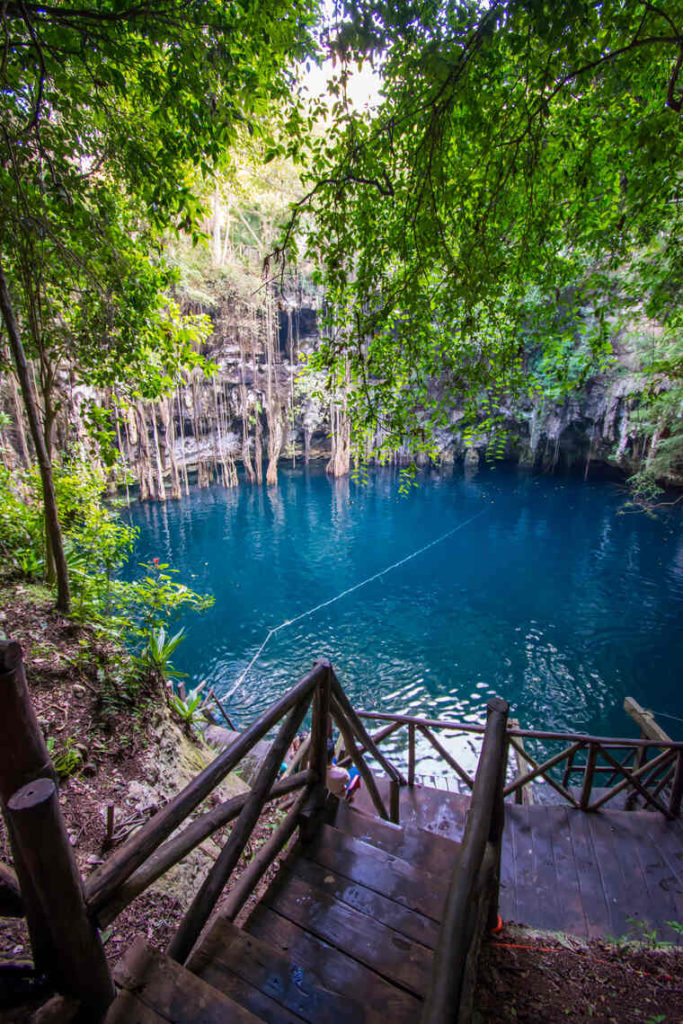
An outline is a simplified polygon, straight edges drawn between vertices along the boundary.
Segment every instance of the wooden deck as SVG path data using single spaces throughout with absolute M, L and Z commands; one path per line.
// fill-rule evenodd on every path
M 323 824 L 309 844 L 297 843 L 243 930 L 218 915 L 184 968 L 138 939 L 115 972 L 121 991 L 108 1013 L 106 1024 L 183 1024 L 266 1021 L 270 1024 L 387 1024 L 413 1024 L 418 1019 L 429 981 L 433 953 L 452 871 L 460 847 L 455 842 L 412 826 L 400 827 L 374 819 L 345 806 L 335 826 Z
M 645 930 L 656 929 L 658 939 L 683 945 L 683 937 L 667 925 L 669 921 L 683 923 L 683 821 L 668 822 L 657 812 L 604 809 L 594 813 L 585 813 L 566 806 L 523 806 L 508 802 L 501 865 L 500 911 L 504 919 L 543 929 L 561 931 L 584 938 L 633 936 L 642 938 Z M 457 841 L 462 838 L 469 797 L 421 786 L 400 791 L 400 821 Z M 368 814 L 373 812 L 362 789 L 353 805 Z M 382 793 L 388 788 L 381 777 L 378 781 Z
M 412 1024 L 420 1018 L 450 878 L 457 858 L 470 798 L 417 785 L 400 791 L 401 827 L 375 818 L 366 792 L 360 792 L 353 806 L 341 802 L 307 843 L 297 842 L 242 930 L 218 914 L 184 968 L 138 939 L 115 972 L 120 991 L 105 1024 L 215 1024 L 227 1020 L 274 1024 Z M 665 922 L 683 920 L 683 826 L 650 812 L 605 811 L 590 814 L 559 806 L 510 806 L 506 810 L 500 906 L 503 919 L 587 938 L 633 934 L 633 920 L 671 942 L 681 939 Z

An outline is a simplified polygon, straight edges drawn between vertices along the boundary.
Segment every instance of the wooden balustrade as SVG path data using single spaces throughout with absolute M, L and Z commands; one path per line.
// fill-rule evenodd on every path
M 238 861 L 258 819 L 288 749 L 308 709 L 310 690 L 305 690 L 290 710 L 264 760 L 245 803 L 221 852 L 196 895 L 168 947 L 169 956 L 181 963 L 185 962 Z M 323 667 L 316 677 L 316 682 L 326 681 L 328 677 L 327 667 Z
M 646 720 L 642 738 L 635 740 L 522 729 L 507 723 L 508 704 L 495 698 L 489 702 L 486 726 L 375 712 L 355 712 L 327 660 L 320 662 L 265 712 L 81 884 L 63 828 L 49 756 L 29 699 L 19 645 L 4 641 L 0 643 L 0 795 L 12 845 L 16 873 L 0 868 L 0 910 L 26 915 L 37 967 L 49 972 L 59 990 L 76 994 L 95 1021 L 113 992 L 96 927 L 109 923 L 137 896 L 210 835 L 234 821 L 229 836 L 170 944 L 169 954 L 184 963 L 238 861 L 266 802 L 302 789 L 290 811 L 252 861 L 228 899 L 223 912 L 231 919 L 238 913 L 253 887 L 299 826 L 304 840 L 320 817 L 327 794 L 325 784 L 332 719 L 337 724 L 345 747 L 340 763 L 356 765 L 379 816 L 398 822 L 400 786 L 416 785 L 419 736 L 472 793 L 472 803 L 435 960 L 435 972 L 422 1024 L 442 1024 L 447 1004 L 466 1006 L 469 952 L 483 926 L 482 915 L 495 914 L 505 797 L 523 793 L 530 784 L 542 779 L 573 807 L 594 812 L 622 793 L 633 794 L 669 818 L 679 817 L 683 795 L 683 744 L 668 740 Z M 250 791 L 226 801 L 187 822 L 202 802 L 262 737 L 280 726 Z M 443 730 L 484 737 L 475 779 L 436 734 Z M 311 707 L 311 733 L 299 756 L 299 773 L 276 780 L 289 745 Z M 380 750 L 381 743 L 407 729 L 407 778 Z M 388 811 L 366 758 L 372 758 L 389 777 Z M 517 757 L 516 771 L 505 785 L 508 753 Z M 372 736 L 364 723 L 372 720 L 382 725 Z
M 658 727 L 654 739 L 649 733 L 637 739 L 619 738 L 525 729 L 519 728 L 516 722 L 506 728 L 510 752 L 516 757 L 516 763 L 511 770 L 512 779 L 505 788 L 505 797 L 514 796 L 517 801 L 532 782 L 543 782 L 555 790 L 569 806 L 588 811 L 596 811 L 625 792 L 629 795 L 626 806 L 636 797 L 668 818 L 679 817 L 683 798 L 683 743 L 670 740 Z M 462 735 L 481 736 L 485 726 L 380 712 L 358 711 L 358 718 L 385 724 L 373 737 L 376 745 L 403 728 L 407 729 L 408 785 L 415 785 L 417 757 L 416 738 L 418 732 L 439 755 L 441 759 L 470 790 L 472 783 L 471 777 L 453 754 L 434 735 L 434 730 L 454 731 Z M 544 756 L 537 760 L 526 746 L 525 742 L 540 746 Z M 548 746 L 558 742 L 564 744 L 560 751 L 551 755 Z M 578 775 L 578 790 L 569 784 Z M 654 747 L 658 753 L 650 758 L 648 749 Z M 522 772 L 519 767 L 524 762 L 529 768 Z
M 88 879 L 89 906 L 96 912 L 110 901 L 116 891 L 123 883 L 170 835 L 229 773 L 263 736 L 294 706 L 305 700 L 327 673 L 327 666 L 317 665 L 250 726 L 227 748 L 123 845 L 100 867 Z
M 509 705 L 498 697 L 489 701 L 487 709 L 487 723 L 482 750 L 472 792 L 472 799 L 459 856 L 455 865 L 433 961 L 431 976 L 420 1024 L 466 1024 L 471 1018 L 471 1007 L 477 951 L 484 929 L 497 914 L 500 853 L 504 823 L 503 785 L 507 756 L 506 728 Z

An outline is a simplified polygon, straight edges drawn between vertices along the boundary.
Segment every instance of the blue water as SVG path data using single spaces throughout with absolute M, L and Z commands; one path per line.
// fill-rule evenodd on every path
M 190 675 L 192 685 L 206 678 L 240 722 L 247 722 L 308 669 L 316 656 L 329 657 L 356 707 L 480 721 L 489 695 L 504 696 L 524 726 L 634 736 L 635 728 L 622 709 L 624 695 L 683 719 L 683 531 L 677 510 L 653 520 L 641 514 L 621 514 L 625 494 L 616 484 L 526 475 L 500 465 L 470 477 L 424 474 L 408 496 L 399 495 L 397 477 L 391 470 L 374 472 L 366 485 L 327 478 L 322 470 L 281 470 L 279 487 L 195 490 L 180 502 L 134 504 L 129 517 L 141 530 L 133 561 L 168 561 L 190 587 L 215 595 L 215 606 L 204 614 L 183 617 L 189 637 L 178 650 L 175 664 Z M 238 682 L 269 630 L 353 586 L 450 531 L 455 531 L 410 561 L 275 634 L 242 682 Z M 675 738 L 683 738 L 683 722 L 661 719 Z

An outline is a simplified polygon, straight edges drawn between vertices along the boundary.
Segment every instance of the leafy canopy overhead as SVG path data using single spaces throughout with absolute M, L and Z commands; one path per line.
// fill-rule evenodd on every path
M 289 62 L 309 48 L 308 28 L 316 7 L 302 0 L 223 2 L 219 0 L 163 0 L 159 3 L 101 0 L 82 6 L 58 0 L 50 4 L 6 3 L 0 6 L 0 198 L 4 214 L 0 226 L 0 261 L 8 276 L 30 353 L 44 359 L 66 353 L 97 384 L 143 374 L 154 349 L 148 392 L 167 378 L 163 357 L 190 359 L 193 324 L 183 324 L 164 298 L 175 279 L 163 260 L 163 233 L 173 229 L 196 233 L 203 211 L 196 187 L 197 176 L 209 176 L 241 133 L 259 134 L 271 104 L 289 94 Z
M 434 430 L 452 414 L 446 396 L 459 391 L 480 408 L 483 395 L 495 409 L 509 392 L 533 394 L 547 389 L 550 366 L 553 389 L 574 385 L 609 354 L 609 340 L 621 323 L 644 318 L 681 325 L 681 265 L 680 221 L 683 204 L 683 1 L 672 0 L 661 6 L 641 0 L 501 0 L 485 4 L 475 0 L 381 3 L 358 0 L 345 5 L 332 45 L 341 63 L 340 84 L 352 61 L 370 58 L 382 75 L 382 101 L 371 119 L 344 104 L 342 87 L 335 105 L 319 107 L 330 129 L 308 149 L 308 198 L 294 211 L 313 206 L 317 222 L 307 244 L 322 266 L 336 325 L 319 361 L 332 378 L 352 373 L 356 425 L 371 434 L 380 423 L 390 448 L 406 440 L 428 447 Z M 576 371 L 576 343 L 580 338 L 586 358 Z

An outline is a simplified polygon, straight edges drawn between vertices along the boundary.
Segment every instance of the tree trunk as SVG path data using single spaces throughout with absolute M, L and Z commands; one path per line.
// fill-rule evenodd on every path
M 42 485 L 46 530 L 54 558 L 57 582 L 57 608 L 67 615 L 71 609 L 71 599 L 67 565 L 57 507 L 52 467 L 40 422 L 38 409 L 31 383 L 28 364 L 16 320 L 3 267 L 0 262 L 0 307 L 8 336 L 39 467 Z

